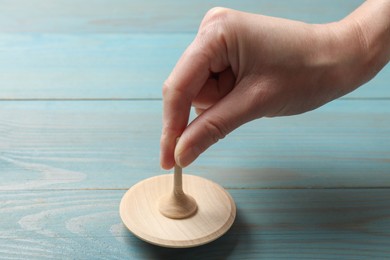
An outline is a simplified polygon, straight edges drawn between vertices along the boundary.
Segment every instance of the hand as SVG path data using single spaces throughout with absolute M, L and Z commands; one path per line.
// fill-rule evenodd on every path
M 367 43 L 361 33 L 361 25 L 354 19 L 346 19 L 337 23 L 322 25 L 317 25 L 241 12 L 222 8 L 214 8 L 207 13 L 201 24 L 197 36 L 184 53 L 163 86 L 163 127 L 161 139 L 161 166 L 166 169 L 172 168 L 176 162 L 183 167 L 188 165 L 210 146 L 244 123 L 257 118 L 292 115 L 302 113 L 316 108 L 353 90 L 375 75 L 386 62 L 376 58 L 379 54 L 367 51 Z M 198 117 L 187 126 L 191 106 L 195 107 Z M 180 139 L 176 147 L 176 139 L 180 135 Z

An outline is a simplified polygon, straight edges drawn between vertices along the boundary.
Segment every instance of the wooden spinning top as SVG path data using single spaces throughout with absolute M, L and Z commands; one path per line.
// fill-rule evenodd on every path
M 177 248 L 193 247 L 205 244 L 214 240 L 221 236 L 230 228 L 234 221 L 236 213 L 236 209 L 235 204 L 231 196 L 219 185 L 209 180 L 197 176 L 189 175 L 182 175 L 182 169 L 176 164 L 174 174 L 170 174 L 162 175 L 143 180 L 132 187 L 126 192 L 121 201 L 120 206 L 120 215 L 125 226 L 136 236 L 145 241 L 159 246 Z

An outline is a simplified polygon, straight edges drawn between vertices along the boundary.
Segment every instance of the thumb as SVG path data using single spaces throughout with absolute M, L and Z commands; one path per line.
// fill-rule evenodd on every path
M 175 152 L 175 160 L 178 165 L 182 167 L 186 167 L 191 163 L 202 153 L 208 148 L 219 140 L 223 138 L 232 131 L 241 125 L 251 120 L 251 113 L 250 100 L 245 100 L 245 99 L 237 88 L 235 88 L 227 95 L 217 103 L 198 116 L 194 121 L 189 124 L 182 134 L 176 147 Z

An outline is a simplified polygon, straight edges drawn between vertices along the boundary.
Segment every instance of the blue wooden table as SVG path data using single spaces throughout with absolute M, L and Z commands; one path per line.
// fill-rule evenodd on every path
M 119 202 L 126 190 L 140 180 L 166 172 L 159 168 L 159 141 L 162 109 L 161 86 L 180 55 L 193 38 L 204 13 L 213 6 L 224 6 L 252 12 L 318 23 L 340 20 L 363 1 L 295 0 L 198 1 L 64 0 L 0 0 L 0 259 L 141 259 L 145 258 L 254 259 L 287 258 L 306 259 L 390 259 L 390 66 L 386 67 L 374 80 L 352 93 L 309 113 L 291 117 L 258 120 L 245 125 L 211 148 L 185 171 L 214 180 L 230 191 L 237 204 L 237 218 L 231 230 L 223 237 L 208 245 L 191 249 L 168 249 L 152 246 L 139 240 L 126 230 L 119 217 Z

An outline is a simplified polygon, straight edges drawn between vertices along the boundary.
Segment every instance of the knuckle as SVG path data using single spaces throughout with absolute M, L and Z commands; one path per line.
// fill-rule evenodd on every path
M 194 41 L 194 45 L 198 47 L 198 52 L 205 52 L 202 55 L 210 61 L 211 69 L 219 70 L 216 67 L 217 60 L 222 61 L 223 65 L 228 63 L 225 53 L 227 52 L 229 42 L 235 38 L 231 36 L 234 26 L 234 19 L 229 17 L 232 17 L 233 10 L 225 8 L 220 7 L 216 7 L 209 10 L 204 17 L 199 28 L 197 35 Z
M 202 114 L 202 113 L 206 110 L 201 108 L 195 107 L 195 108 L 195 112 L 198 116 Z
M 178 138 L 184 130 L 185 127 L 179 125 L 172 121 L 170 122 L 164 122 L 163 125 L 161 133 L 161 140 L 163 140 L 166 142 L 174 142 L 171 140 L 176 140 L 177 136 Z M 166 141 L 169 140 L 171 141 Z
M 199 34 L 204 35 L 202 34 L 206 34 L 209 32 L 213 32 L 214 35 L 215 31 L 219 32 L 223 31 L 223 30 L 228 22 L 232 12 L 232 10 L 230 9 L 225 8 L 221 7 L 215 7 L 211 9 L 205 14 L 205 15 L 201 23 L 199 30 Z
M 209 9 L 205 15 L 204 17 L 204 21 L 206 22 L 210 22 L 224 20 L 230 14 L 231 10 L 227 8 L 221 7 L 214 7 L 210 9 Z
M 162 93 L 163 97 L 166 97 L 170 90 L 170 87 L 171 85 L 168 79 L 164 81 L 162 88 Z
M 207 119 L 204 126 L 207 132 L 213 143 L 215 143 L 224 138 L 228 133 L 228 129 L 222 119 Z
M 183 104 L 184 102 L 187 103 L 191 104 L 191 96 L 190 89 L 186 88 L 179 87 L 176 83 L 175 85 L 172 79 L 171 81 L 169 77 L 163 84 L 162 89 L 162 93 L 163 99 L 172 104 L 173 105 L 177 105 L 178 103 Z

